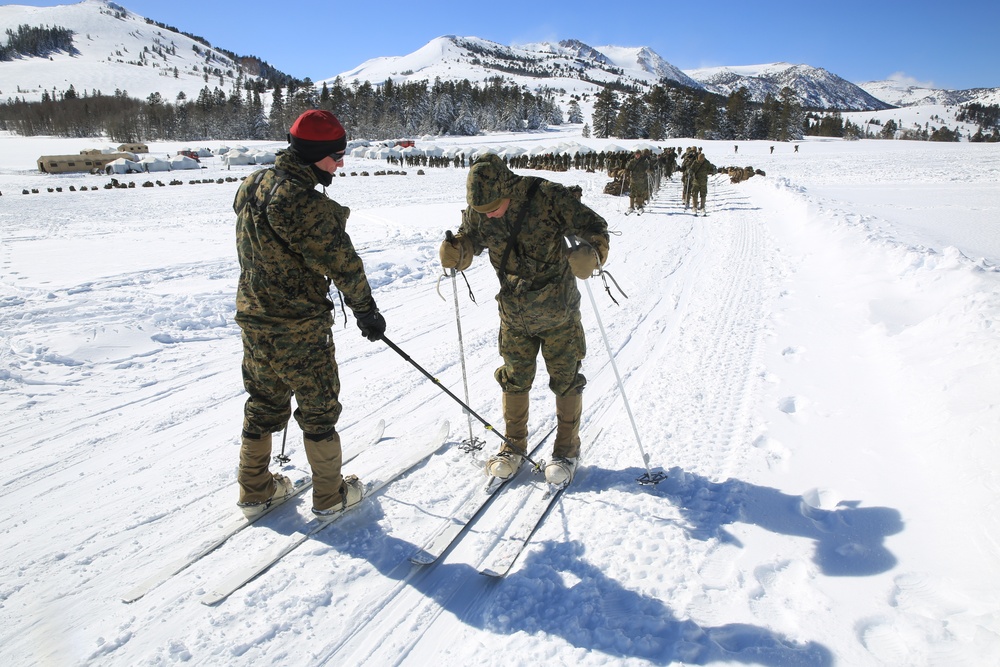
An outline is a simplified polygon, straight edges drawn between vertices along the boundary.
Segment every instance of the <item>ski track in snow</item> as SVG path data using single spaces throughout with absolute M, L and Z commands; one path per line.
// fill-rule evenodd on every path
M 667 183 L 645 216 L 626 220 L 627 237 L 612 240 L 618 264 L 627 266 L 632 244 L 655 235 L 664 239 L 653 265 L 618 275 L 626 293 L 666 293 L 653 304 L 618 298 L 624 306 L 609 329 L 614 345 L 620 371 L 640 423 L 659 421 L 646 413 L 668 406 L 663 432 L 646 432 L 649 450 L 669 458 L 671 479 L 664 487 L 683 493 L 684 468 L 720 479 L 734 472 L 751 428 L 749 409 L 754 393 L 761 312 L 771 280 L 765 262 L 764 220 L 744 196 L 717 178 L 711 218 L 694 218 L 679 207 L 679 182 Z M 543 567 L 541 579 L 516 566 L 502 586 L 475 573 L 482 552 L 469 553 L 480 532 L 500 535 L 520 500 L 516 483 L 477 521 L 469 536 L 438 565 L 416 570 L 403 562 L 387 574 L 394 584 L 371 596 L 372 602 L 348 633 L 319 654 L 319 661 L 383 664 L 455 662 L 470 656 L 456 655 L 454 618 L 467 625 L 511 633 L 517 628 L 555 630 L 544 626 L 545 610 L 520 607 L 530 591 L 551 584 L 552 570 Z M 638 486 L 628 488 L 624 474 L 637 478 L 642 471 L 627 466 L 638 458 L 629 425 L 624 420 L 599 332 L 593 324 L 588 332 L 588 368 L 595 368 L 586 397 L 597 405 L 587 406 L 584 429 L 594 433 L 596 424 L 614 424 L 595 442 L 586 443 L 583 460 L 601 462 L 581 470 L 577 481 L 542 528 L 522 559 L 539 548 L 565 562 L 568 555 L 612 561 L 621 544 L 591 553 L 578 543 L 560 544 L 572 535 L 567 516 L 587 513 L 587 506 L 601 502 L 598 477 L 611 477 L 626 516 L 650 500 Z M 654 580 L 649 592 L 659 599 L 676 599 L 674 592 L 658 588 L 664 583 L 656 572 L 707 560 L 719 535 L 703 535 L 696 548 L 666 555 L 659 546 L 668 537 L 659 526 L 647 553 L 640 553 L 640 577 Z M 681 637 L 699 632 L 678 622 L 664 636 L 633 652 L 621 649 L 628 636 L 599 637 L 580 627 L 568 642 L 620 657 L 668 657 Z M 610 588 L 609 600 L 602 600 L 603 612 L 617 626 L 627 626 L 637 610 L 634 593 Z M 527 663 L 549 657 L 529 640 L 508 640 L 505 647 Z M 702 497 L 705 506 L 729 506 L 734 513 L 735 498 Z M 702 654 L 706 649 L 695 636 L 685 651 Z M 614 211 L 602 211 L 611 220 L 621 219 Z M 617 465 L 625 465 L 627 473 L 611 473 Z M 639 507 L 634 505 L 631 491 L 639 491 Z M 584 310 L 591 309 L 585 293 Z
M 480 467 L 500 441 L 473 423 L 486 449 L 471 455 L 454 446 L 469 435 L 468 417 L 390 348 L 364 341 L 338 311 L 334 330 L 346 404 L 341 426 L 346 451 L 363 440 L 372 423 L 385 415 L 388 443 L 419 444 L 443 418 L 452 421 L 450 445 L 212 609 L 198 604 L 202 592 L 231 568 L 270 548 L 309 519 L 309 499 L 298 498 L 129 606 L 116 597 L 169 559 L 197 549 L 197 535 L 232 516 L 242 403 L 239 330 L 232 321 L 236 270 L 229 208 L 236 185 L 209 186 L 185 220 L 137 215 L 137 206 L 168 212 L 175 203 L 165 190 L 125 191 L 99 200 L 109 225 L 93 221 L 96 205 L 76 207 L 54 197 L 24 198 L 22 216 L 7 219 L 0 251 L 0 388 L 4 390 L 5 480 L 0 484 L 6 557 L 0 571 L 4 653 L 57 664 L 537 664 L 974 665 L 962 641 L 996 651 L 997 611 L 947 579 L 905 564 L 892 570 L 894 554 L 883 542 L 902 528 L 900 514 L 821 487 L 788 492 L 751 483 L 761 472 L 783 472 L 806 446 L 794 429 L 825 416 L 830 400 L 794 373 L 824 353 L 839 355 L 853 382 L 871 381 L 852 339 L 829 351 L 774 337 L 803 295 L 786 291 L 789 276 L 809 266 L 774 230 L 822 223 L 833 239 L 861 237 L 880 269 L 889 257 L 892 289 L 859 318 L 905 342 L 907 330 L 963 317 L 965 308 L 931 270 L 920 309 L 906 293 L 923 268 L 955 265 L 953 283 L 972 262 L 956 251 L 937 254 L 896 242 L 887 222 L 780 179 L 732 185 L 722 176 L 711 179 L 708 217 L 694 217 L 680 205 L 679 180 L 667 181 L 643 216 L 624 216 L 622 199 L 601 195 L 606 174 L 541 172 L 541 176 L 583 185 L 585 198 L 614 230 L 608 268 L 625 293 L 614 306 L 597 279 L 589 281 L 651 468 L 669 473 L 655 488 L 635 483 L 646 471 L 584 283 L 582 309 L 588 338 L 582 467 L 503 581 L 480 576 L 478 568 L 530 491 L 522 480 L 508 485 L 437 564 L 413 567 L 407 557 L 452 513 L 470 486 L 486 483 Z M 437 248 L 445 230 L 458 228 L 465 172 L 449 169 L 392 180 L 393 206 L 370 179 L 338 178 L 332 194 L 355 211 L 348 224 L 388 323 L 388 336 L 457 395 L 461 387 L 451 280 L 438 281 Z M 466 274 L 479 305 L 471 303 L 463 279 L 458 286 L 472 407 L 502 428 L 497 387 L 495 276 L 481 257 Z M 837 616 L 840 590 L 859 586 L 849 575 L 881 575 L 883 598 L 865 617 Z M 532 398 L 530 430 L 538 438 L 554 425 L 546 372 L 540 366 Z M 47 267 L 22 280 L 24 268 L 67 245 L 81 246 L 73 267 Z M 903 419 L 891 386 L 876 388 L 867 408 L 894 424 Z M 136 253 L 108 259 L 93 251 L 107 237 L 135 239 Z M 937 416 L 914 388 L 911 420 L 934 429 Z M 286 437 L 293 468 L 306 466 L 294 422 Z M 1000 490 L 992 469 L 966 478 L 976 489 Z M 992 522 L 973 541 L 979 553 L 996 553 Z M 966 350 L 970 358 L 993 351 L 984 314 L 982 349 Z M 851 161 L 804 177 L 852 174 Z M 905 440 L 905 432 L 886 425 L 885 441 Z M 834 312 L 824 325 L 837 326 L 855 313 Z M 871 335 L 858 348 L 883 344 Z

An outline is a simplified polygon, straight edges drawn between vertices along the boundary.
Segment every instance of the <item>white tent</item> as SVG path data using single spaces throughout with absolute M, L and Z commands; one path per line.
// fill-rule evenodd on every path
M 202 147 L 197 150 L 197 155 L 201 158 L 212 157 L 214 155 L 210 149 Z
M 565 142 L 556 147 L 555 152 L 559 155 L 568 155 L 572 156 L 589 154 L 594 152 L 594 150 L 584 145 L 574 142 Z
M 148 156 L 139 161 L 139 163 L 144 171 L 149 172 L 171 171 L 171 163 L 167 160 L 151 156 Z
M 199 162 L 185 155 L 175 155 L 168 160 L 170 169 L 175 170 L 200 169 L 200 165 Z
M 254 164 L 262 165 L 267 164 L 274 164 L 276 160 L 276 156 L 274 152 L 263 150 L 256 150 L 247 155 L 252 158 Z
M 369 149 L 366 145 L 360 145 L 349 151 L 350 156 L 356 158 L 364 158 Z
M 470 159 L 475 160 L 484 155 L 489 154 L 498 154 L 500 149 L 491 146 L 487 146 L 476 149 L 472 154 Z
M 505 158 L 516 157 L 524 154 L 525 150 L 519 147 L 515 146 L 505 146 L 499 151 L 498 155 Z
M 532 148 L 527 152 L 531 156 L 536 156 L 543 155 L 556 152 L 553 148 L 540 145 Z
M 399 157 L 401 153 L 397 148 L 393 147 L 383 146 L 383 147 L 375 149 L 369 151 L 368 157 L 375 159 L 384 159 L 391 156 L 395 157 Z
M 429 157 L 440 157 L 445 155 L 445 150 L 437 145 L 431 144 L 422 147 L 423 154 Z
M 425 155 L 424 150 L 411 145 L 410 147 L 403 148 L 400 152 L 402 156 L 408 157 L 411 156 L 420 156 Z
M 641 142 L 636 145 L 635 150 L 650 150 L 654 154 L 658 154 L 663 151 L 661 148 L 653 144 L 646 142 Z
M 251 156 L 244 152 L 232 150 L 222 156 L 222 161 L 227 167 L 234 166 L 254 164 L 253 159 Z
M 105 165 L 105 171 L 108 175 L 117 174 L 137 173 L 142 171 L 142 166 L 137 162 L 123 158 L 119 158 Z

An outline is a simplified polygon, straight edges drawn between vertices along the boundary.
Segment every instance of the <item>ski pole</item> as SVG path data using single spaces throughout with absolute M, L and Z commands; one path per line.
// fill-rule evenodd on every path
M 474 411 L 470 406 L 465 403 L 446 387 L 436 378 L 416 362 L 400 348 L 383 334 L 381 340 L 388 346 L 413 366 L 436 385 L 449 396 L 458 403 L 471 415 L 481 422 L 487 430 L 493 432 L 507 444 L 516 451 L 521 451 L 510 439 L 500 433 L 488 422 Z M 526 456 L 525 459 L 537 467 L 537 464 Z
M 471 403 L 469 395 L 469 391 L 467 377 L 467 369 L 464 350 L 464 343 L 460 317 L 457 283 L 457 270 L 451 269 L 451 277 L 456 315 L 456 324 L 461 363 L 464 394 L 466 403 Z M 467 443 L 469 449 L 481 449 L 481 445 L 477 447 L 477 440 L 473 434 L 471 414 L 466 411 L 469 430 L 469 439 Z
M 451 282 L 452 280 L 457 332 L 461 364 L 464 393 L 466 403 L 470 403 L 466 363 L 464 349 L 464 343 L 460 315 L 460 309 L 457 284 L 457 270 L 453 268 L 450 272 Z M 473 433 L 471 414 L 466 409 L 469 431 L 469 440 L 462 444 L 470 451 L 474 449 L 479 450 L 485 443 L 477 439 Z M 450 229 L 446 233 L 446 240 L 450 242 L 454 240 L 454 236 Z
M 647 472 L 636 480 L 642 485 L 654 485 L 666 478 L 666 474 L 661 471 L 654 474 L 649 467 L 649 457 L 644 450 L 639 432 L 633 415 L 615 359 L 614 354 L 610 345 L 592 290 L 588 281 L 584 280 L 584 284 L 596 318 L 609 358 L 628 417 L 630 421 L 643 462 Z M 574 237 L 567 239 L 572 249 L 578 246 Z

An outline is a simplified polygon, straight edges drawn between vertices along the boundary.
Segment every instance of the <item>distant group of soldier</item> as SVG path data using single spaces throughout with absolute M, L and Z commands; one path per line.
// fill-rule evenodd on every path
M 539 154 L 501 155 L 502 162 L 510 169 L 557 171 L 582 170 L 589 172 L 606 171 L 612 180 L 604 186 L 604 193 L 619 196 L 629 195 L 627 215 L 633 213 L 642 214 L 651 198 L 659 191 L 663 177 L 671 181 L 675 172 L 682 173 L 682 201 L 686 210 L 693 210 L 695 214 L 705 214 L 709 177 L 714 174 L 726 173 L 734 185 L 764 172 L 751 166 L 739 167 L 717 167 L 708 160 L 700 147 L 691 146 L 684 149 L 669 147 L 657 154 L 648 148 L 639 150 L 597 151 L 572 155 L 552 152 Z M 389 163 L 415 166 L 467 168 L 467 159 L 463 152 L 453 157 L 440 157 L 413 155 L 386 158 Z

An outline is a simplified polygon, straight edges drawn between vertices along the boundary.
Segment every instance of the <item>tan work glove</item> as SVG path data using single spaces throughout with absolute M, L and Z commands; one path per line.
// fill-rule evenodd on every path
M 594 248 L 588 245 L 579 245 L 569 251 L 568 258 L 571 270 L 575 277 L 582 280 L 588 279 L 600 266 L 598 254 Z
M 447 239 L 442 242 L 439 251 L 439 255 L 442 267 L 445 269 L 454 269 L 457 271 L 463 271 L 471 265 L 473 257 L 473 250 L 472 243 L 461 234 L 452 236 L 449 231 Z
M 597 252 L 599 265 L 602 266 L 606 263 L 609 251 L 609 246 L 608 241 L 604 236 L 596 235 L 592 238 L 587 240 L 596 252 Z

